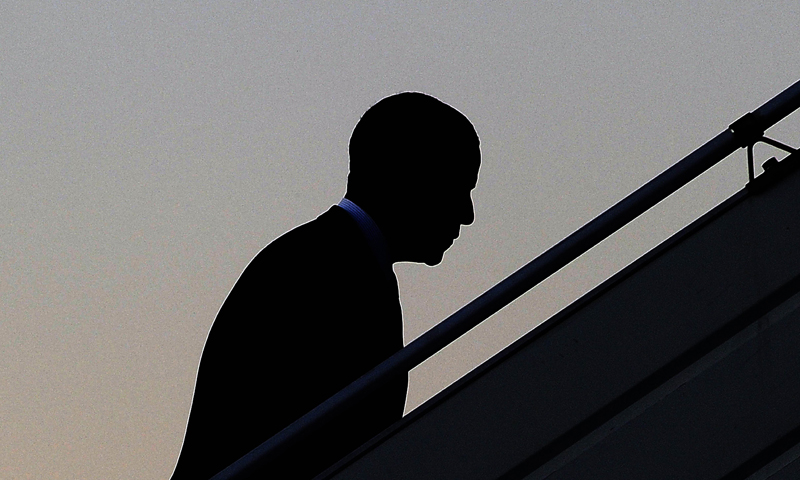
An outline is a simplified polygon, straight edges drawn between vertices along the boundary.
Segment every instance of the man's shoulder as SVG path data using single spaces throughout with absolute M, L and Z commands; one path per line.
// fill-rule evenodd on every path
M 334 241 L 334 237 L 339 238 L 353 236 L 357 231 L 357 225 L 347 212 L 339 206 L 334 205 L 316 218 L 304 224 L 298 226 L 279 237 L 272 244 L 278 244 L 301 240 L 312 242 L 329 241 Z
M 334 267 L 340 263 L 350 264 L 368 256 L 368 246 L 356 223 L 346 211 L 336 205 L 313 220 L 294 228 L 279 237 L 262 249 L 249 264 L 248 270 L 267 271 L 274 272 L 284 270 L 291 270 L 298 274 L 307 269 L 318 270 L 327 266 Z
M 281 256 L 297 254 L 308 256 L 317 253 L 326 254 L 327 252 L 339 250 L 344 246 L 350 246 L 359 240 L 359 233 L 357 225 L 347 212 L 337 206 L 333 206 L 313 220 L 298 226 L 282 235 L 269 244 L 260 252 L 258 256 Z

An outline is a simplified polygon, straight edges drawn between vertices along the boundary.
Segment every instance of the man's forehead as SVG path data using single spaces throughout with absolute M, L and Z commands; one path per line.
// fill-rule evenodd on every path
M 456 186 L 460 187 L 466 184 L 470 184 L 470 189 L 475 187 L 481 162 L 481 153 L 477 143 L 464 145 L 464 143 L 448 142 L 428 151 L 416 158 L 416 166 L 409 166 L 408 172 L 413 182 L 417 181 L 430 187 L 438 185 Z
M 475 188 L 477 184 L 479 175 L 479 165 L 475 164 L 468 165 L 464 164 L 458 169 L 451 171 L 449 175 L 442 179 L 443 186 L 449 189 L 456 190 L 471 190 Z
M 465 176 L 472 185 L 473 187 L 477 182 L 480 168 L 481 164 L 481 158 L 480 151 L 477 147 L 474 152 L 466 159 L 464 167 Z

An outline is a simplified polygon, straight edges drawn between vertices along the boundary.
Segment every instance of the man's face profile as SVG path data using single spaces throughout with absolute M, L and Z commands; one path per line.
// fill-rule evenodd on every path
M 474 209 L 471 194 L 477 183 L 480 160 L 480 151 L 477 145 L 472 149 L 466 151 L 462 148 L 454 150 L 453 158 L 443 162 L 453 166 L 445 171 L 439 172 L 434 176 L 409 189 L 409 216 L 406 223 L 407 260 L 433 266 L 440 263 L 446 250 L 451 247 L 460 234 L 460 226 L 469 225 L 474 221 Z

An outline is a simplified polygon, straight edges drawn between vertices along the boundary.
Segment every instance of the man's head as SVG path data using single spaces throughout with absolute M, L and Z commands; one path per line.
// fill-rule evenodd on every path
M 474 128 L 465 116 L 445 103 L 423 93 L 405 92 L 382 99 L 370 108 L 355 127 L 350 140 L 350 169 L 346 197 L 362 207 L 376 222 L 387 238 L 392 261 L 411 261 L 435 265 L 440 262 L 445 251 L 459 234 L 460 226 L 473 223 L 474 215 L 470 191 L 476 186 L 480 159 L 479 140 Z

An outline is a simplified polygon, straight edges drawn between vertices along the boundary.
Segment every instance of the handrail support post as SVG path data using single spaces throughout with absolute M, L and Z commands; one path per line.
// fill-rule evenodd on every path
M 785 151 L 791 154 L 797 152 L 798 150 L 785 144 L 769 138 L 764 135 L 765 130 L 758 116 L 752 112 L 748 112 L 729 126 L 729 130 L 733 133 L 735 139 L 740 147 L 747 149 L 747 161 L 749 182 L 752 182 L 755 177 L 755 173 L 753 149 L 755 143 L 761 142 L 766 143 L 774 147 Z

